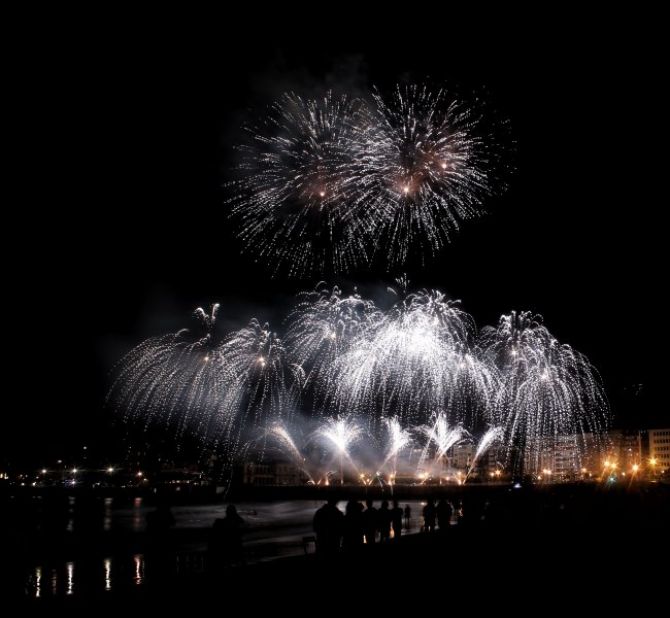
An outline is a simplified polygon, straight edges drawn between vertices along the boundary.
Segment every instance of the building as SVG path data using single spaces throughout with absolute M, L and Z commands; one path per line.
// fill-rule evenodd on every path
M 469 470 L 475 455 L 476 447 L 473 443 L 461 443 L 450 448 L 447 454 L 446 463 L 448 469 L 453 469 L 465 472 Z
M 283 462 L 248 462 L 244 463 L 243 483 L 248 485 L 265 486 L 275 485 L 292 486 L 302 485 L 307 482 L 307 478 L 304 472 L 291 463 Z
M 670 469 L 670 429 L 651 429 L 648 431 L 649 451 L 649 462 L 654 473 L 659 473 L 663 474 Z
M 616 469 L 622 472 L 632 471 L 634 466 L 639 466 L 642 460 L 642 445 L 640 432 L 627 432 L 619 430 L 611 430 L 608 435 L 608 442 L 606 450 L 604 454 L 604 460 L 616 464 Z
M 546 438 L 539 453 L 537 461 L 524 468 L 526 473 L 550 478 L 554 482 L 592 479 L 643 474 L 645 470 L 642 434 L 638 431 L 611 430 L 607 435 L 601 437 L 591 433 L 557 436 L 553 438 Z M 666 455 L 665 466 L 658 458 L 658 468 L 670 468 L 670 433 L 658 437 L 667 439 L 667 451 L 657 451 Z M 669 432 L 670 430 L 657 430 L 663 432 Z M 659 447 L 666 446 L 664 442 Z

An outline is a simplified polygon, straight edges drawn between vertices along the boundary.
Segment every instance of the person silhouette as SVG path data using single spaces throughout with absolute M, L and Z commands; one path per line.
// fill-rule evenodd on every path
M 226 507 L 226 517 L 215 519 L 210 535 L 209 550 L 214 568 L 220 568 L 228 564 L 244 564 L 244 558 L 242 537 L 244 521 L 239 515 L 235 506 L 231 504 Z
M 432 532 L 435 530 L 436 516 L 436 510 L 433 498 L 429 498 L 426 504 L 423 509 L 424 527 L 424 531 L 428 532 Z
M 404 509 L 404 528 L 408 531 L 410 527 L 411 521 L 411 508 L 409 504 L 406 504 L 405 508 Z
M 317 553 L 323 556 L 331 556 L 335 554 L 339 551 L 342 537 L 344 516 L 341 511 L 337 508 L 337 499 L 331 496 L 326 503 L 316 511 L 313 522 L 313 526 L 316 536 L 316 549 Z
M 440 531 L 445 531 L 449 529 L 452 516 L 453 512 L 453 509 L 449 501 L 441 497 L 436 507 L 437 521 Z
M 347 504 L 343 524 L 343 549 L 347 551 L 358 550 L 363 544 L 364 537 L 363 514 L 363 508 L 360 502 L 352 499 Z
M 391 523 L 391 512 L 389 509 L 389 504 L 387 500 L 384 500 L 378 513 L 378 525 L 380 533 L 380 542 L 388 541 L 390 537 Z
M 365 540 L 366 544 L 370 545 L 376 543 L 376 534 L 378 527 L 378 511 L 373 505 L 373 501 L 370 499 L 366 499 L 366 509 L 363 513 L 363 521 Z
M 403 509 L 399 505 L 398 500 L 393 500 L 393 507 L 391 510 L 391 523 L 393 531 L 394 539 L 399 540 L 401 536 L 403 515 Z

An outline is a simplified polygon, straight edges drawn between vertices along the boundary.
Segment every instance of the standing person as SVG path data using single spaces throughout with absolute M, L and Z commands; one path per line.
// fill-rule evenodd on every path
M 449 529 L 453 512 L 453 509 L 449 501 L 448 501 L 443 498 L 442 497 L 438 503 L 436 510 L 437 516 L 437 521 L 440 531 L 444 531 Z
M 409 504 L 406 504 L 405 508 L 404 509 L 404 527 L 406 531 L 409 531 L 411 522 L 411 508 Z
M 227 506 L 225 518 L 216 518 L 211 531 L 209 545 L 209 550 L 212 562 L 212 565 L 215 569 L 220 568 L 228 564 L 244 564 L 244 559 L 242 537 L 244 521 L 237 512 L 236 507 L 231 504 Z
M 429 498 L 426 504 L 423 509 L 424 527 L 425 532 L 432 532 L 435 530 L 436 516 L 436 510 L 433 498 Z
M 357 551 L 363 544 L 364 535 L 363 514 L 363 508 L 360 502 L 351 499 L 347 504 L 343 524 L 343 549 L 346 551 Z
M 366 544 L 370 545 L 376 543 L 376 534 L 378 527 L 378 511 L 373 505 L 373 501 L 370 499 L 366 499 L 366 509 L 363 513 L 363 521 L 365 540 Z
M 343 522 L 344 516 L 341 511 L 337 508 L 337 499 L 333 497 L 329 497 L 327 503 L 325 504 L 316 511 L 313 522 L 314 530 L 316 534 L 316 549 L 318 554 L 325 556 L 331 556 L 338 553 L 340 548 L 343 530 Z
M 403 513 L 403 509 L 399 505 L 398 500 L 393 500 L 393 507 L 391 510 L 391 521 L 394 537 L 395 540 L 399 540 L 401 536 Z
M 379 520 L 380 542 L 388 541 L 390 539 L 391 521 L 391 512 L 389 509 L 389 504 L 387 500 L 384 500 L 381 505 L 381 507 L 378 514 Z

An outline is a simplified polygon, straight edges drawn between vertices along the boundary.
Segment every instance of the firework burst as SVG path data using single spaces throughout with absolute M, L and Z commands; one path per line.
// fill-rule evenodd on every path
M 586 357 L 569 346 L 558 342 L 542 323 L 541 317 L 528 312 L 513 312 L 501 317 L 497 328 L 487 328 L 482 331 L 483 346 L 490 361 L 499 367 L 502 382 L 493 411 L 493 420 L 504 428 L 509 455 L 516 451 L 527 470 L 531 471 L 539 467 L 541 451 L 559 436 L 581 436 L 589 432 L 597 436 L 604 430 L 608 414 L 608 405 L 598 372 Z
M 283 268 L 294 275 L 319 271 L 332 266 L 335 272 L 346 270 L 366 259 L 364 240 L 358 232 L 366 210 L 357 206 L 367 197 L 361 190 L 359 155 L 368 130 L 367 110 L 360 101 L 346 97 L 336 98 L 330 93 L 318 100 L 304 99 L 292 93 L 285 95 L 271 107 L 267 116 L 257 125 L 249 128 L 251 142 L 240 148 L 242 159 L 239 169 L 241 179 L 233 184 L 237 191 L 231 199 L 233 214 L 239 221 L 239 234 L 246 246 L 263 261 L 272 263 L 275 272 Z
M 456 384 L 469 369 L 462 354 L 467 348 L 475 326 L 472 320 L 455 302 L 445 300 L 444 295 L 433 290 L 409 295 L 349 346 L 349 350 L 336 359 L 333 370 L 331 401 L 339 410 L 352 410 L 372 420 L 396 415 L 404 421 L 427 418 L 441 409 L 449 409 L 454 415 L 462 413 L 455 408 L 459 404 L 455 388 Z
M 291 276 L 326 270 L 343 272 L 368 261 L 373 254 L 380 253 L 389 266 L 404 262 L 412 252 L 422 255 L 438 252 L 464 220 L 481 215 L 484 201 L 504 188 L 502 128 L 508 126 L 480 113 L 481 105 L 467 103 L 441 89 L 432 91 L 424 85 L 397 86 L 390 98 L 374 91 L 371 108 L 361 100 L 327 94 L 321 100 L 304 99 L 294 94 L 285 94 L 256 126 L 249 127 L 250 143 L 240 147 L 239 179 L 229 185 L 235 189 L 229 201 L 244 245 L 275 270 L 287 270 Z
M 317 394 L 327 392 L 332 375 L 332 369 L 338 358 L 349 351 L 352 345 L 374 329 L 374 325 L 382 318 L 382 314 L 372 302 L 357 295 L 343 296 L 341 290 L 336 287 L 331 290 L 320 284 L 314 291 L 301 294 L 296 308 L 291 312 L 285 338 L 293 363 L 305 372 L 305 386 L 314 389 Z
M 180 435 L 189 430 L 207 440 L 229 442 L 239 403 L 239 390 L 235 387 L 236 376 L 221 350 L 215 329 L 219 305 L 214 305 L 210 315 L 200 307 L 193 313 L 197 324 L 195 329 L 183 329 L 173 334 L 149 339 L 132 350 L 119 363 L 108 396 L 108 403 L 120 411 L 130 420 L 142 419 L 147 427 L 155 423 L 172 428 Z
M 357 448 L 356 462 L 395 475 L 400 451 L 411 450 L 410 429 L 428 423 L 419 435 L 426 439 L 419 464 L 432 471 L 450 448 L 473 433 L 483 435 L 472 464 L 494 443 L 501 442 L 508 464 L 533 472 L 539 465 L 541 453 L 559 439 L 570 437 L 586 446 L 588 433 L 598 440 L 607 424 L 608 405 L 598 373 L 584 355 L 557 341 L 537 317 L 525 311 L 502 316 L 497 327 L 485 327 L 478 337 L 472 318 L 440 292 L 432 290 L 407 295 L 386 311 L 356 294 L 345 297 L 340 290 L 321 287 L 303 295 L 289 319 L 285 338 L 254 318 L 247 326 L 226 335 L 217 333 L 218 304 L 210 312 L 195 310 L 196 327 L 145 341 L 130 352 L 118 365 L 108 399 L 113 408 L 148 427 L 158 423 L 181 435 L 189 431 L 230 454 L 239 453 L 240 441 L 255 433 L 283 448 L 293 461 L 306 456 L 287 429 L 296 410 L 312 409 L 311 422 L 321 422 L 304 445 L 319 443 L 326 458 L 318 457 L 308 475 L 316 480 L 338 459 L 341 479 L 344 465 L 356 471 L 350 448 L 365 435 L 369 438 L 364 449 Z
M 262 324 L 256 319 L 252 319 L 248 326 L 233 333 L 227 338 L 221 347 L 221 353 L 234 373 L 238 390 L 242 392 L 243 407 L 243 416 L 251 419 L 251 425 L 264 427 L 269 423 L 286 417 L 293 409 L 292 386 L 300 384 L 299 376 L 293 373 L 294 369 L 286 362 L 284 346 L 278 335 L 270 329 L 268 324 Z

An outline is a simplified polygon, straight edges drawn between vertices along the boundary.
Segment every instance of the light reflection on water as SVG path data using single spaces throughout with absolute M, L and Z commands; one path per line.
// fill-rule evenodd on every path
M 134 581 L 135 585 L 141 585 L 144 580 L 144 557 L 140 554 L 136 554 L 133 558 L 135 568 Z
M 41 589 L 42 571 L 41 567 L 36 567 L 35 572 L 35 597 L 38 598 L 41 596 Z
M 66 595 L 71 595 L 74 591 L 74 562 L 66 562 L 67 578 L 67 582 Z
M 109 592 L 112 588 L 111 571 L 112 559 L 108 558 L 104 560 L 105 582 L 105 590 Z
M 112 528 L 112 514 L 113 498 L 107 496 L 104 500 L 104 509 L 103 530 L 108 533 Z
M 75 595 L 79 590 L 94 582 L 94 589 L 86 592 L 102 590 L 109 593 L 116 586 L 124 583 L 120 579 L 130 582 L 134 585 L 142 585 L 145 581 L 145 559 L 143 554 L 136 554 L 125 561 L 119 558 L 105 557 L 102 562 L 83 559 L 79 561 L 66 562 L 63 568 L 52 568 L 41 565 L 35 567 L 31 577 L 28 582 L 28 594 L 34 598 L 65 596 Z M 44 587 L 44 573 L 50 573 L 50 589 Z M 82 584 L 79 580 L 85 577 L 86 581 Z M 102 572 L 98 569 L 102 563 Z
M 143 497 L 135 497 L 133 504 L 132 527 L 133 532 L 139 532 L 144 528 L 145 520 L 146 515 L 142 509 Z

